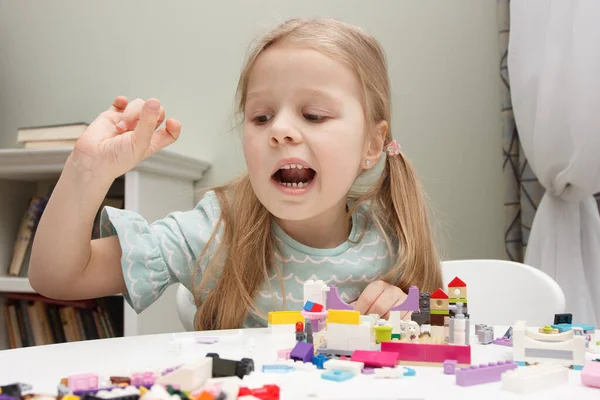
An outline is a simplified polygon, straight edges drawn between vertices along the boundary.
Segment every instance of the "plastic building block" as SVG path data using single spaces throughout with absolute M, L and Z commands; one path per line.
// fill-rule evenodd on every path
M 216 337 L 204 336 L 200 336 L 196 338 L 195 339 L 196 343 L 203 344 L 213 344 L 218 342 L 220 338 Z
M 290 359 L 283 362 L 282 363 L 282 364 L 290 366 L 294 368 L 295 370 L 300 371 L 316 371 L 317 369 L 316 365 L 315 365 L 311 362 L 304 362 L 300 360 L 294 360 Z
M 312 322 L 311 320 L 307 320 L 306 322 L 305 329 L 306 338 L 306 342 L 309 343 L 313 344 L 314 340 L 312 326 Z
M 131 376 L 131 384 L 135 386 L 153 386 L 156 381 L 156 374 L 150 370 L 145 372 L 134 372 Z
M 326 306 L 327 310 L 350 310 L 352 311 L 356 309 L 345 302 L 340 298 L 338 290 L 335 285 L 329 285 L 329 289 L 327 293 L 326 302 Z M 305 290 L 306 292 L 306 285 Z M 306 301 L 306 296 L 305 299 Z
M 468 368 L 461 368 L 456 371 L 456 384 L 460 386 L 470 386 L 487 383 L 501 381 L 501 377 L 504 372 L 516 369 L 517 368 L 517 364 L 511 361 L 501 361 L 496 363 L 494 362 L 487 364 L 482 364 L 478 366 L 472 366 Z
M 555 324 L 550 326 L 554 329 L 556 329 L 560 332 L 564 332 L 575 328 L 579 328 L 585 332 L 589 332 L 594 333 L 595 331 L 595 327 L 594 325 L 586 324 Z
M 239 387 L 238 397 L 247 396 L 252 396 L 255 398 L 262 400 L 279 400 L 280 392 L 280 388 L 276 385 L 265 385 L 260 388 L 251 389 L 246 387 Z
M 392 367 L 396 365 L 397 361 L 397 354 L 393 352 L 375 351 L 359 350 L 355 350 L 351 357 L 351 361 L 362 362 L 365 366 L 370 367 Z
M 303 341 L 306 339 L 306 335 L 304 331 L 304 324 L 301 322 L 297 322 L 295 325 L 295 329 L 296 341 Z
M 298 360 L 304 362 L 311 362 L 314 352 L 314 348 L 313 344 L 302 342 L 297 342 L 296 346 L 292 350 L 290 354 L 290 359 L 294 360 Z
M 511 347 L 512 345 L 512 341 L 510 338 L 506 338 L 503 337 L 499 338 L 494 339 L 492 343 L 498 345 Z
M 239 361 L 225 359 L 221 359 L 217 353 L 207 353 L 206 357 L 212 358 L 212 377 L 214 378 L 236 376 L 243 380 L 244 375 L 249 375 L 255 368 L 253 359 L 243 358 Z
M 226 399 L 237 398 L 239 392 L 239 388 L 242 384 L 242 380 L 236 376 L 231 376 L 229 377 L 211 378 L 198 390 L 210 392 L 212 395 L 211 399 Z M 188 397 L 193 400 L 198 400 L 193 391 Z M 181 398 L 185 400 L 185 398 Z
M 361 371 L 362 374 L 366 375 L 370 375 L 374 374 L 374 368 L 363 368 Z
M 419 304 L 419 289 L 414 285 L 410 287 L 409 286 L 408 295 L 404 302 L 398 305 L 391 308 L 391 311 L 411 311 L 416 312 L 420 311 Z
M 326 371 L 321 374 L 321 377 L 324 379 L 340 382 L 342 382 L 353 378 L 354 374 L 348 371 L 330 370 L 331 371 Z
M 213 363 L 218 360 L 215 358 L 206 357 L 201 359 L 196 362 L 187 364 L 168 373 L 160 377 L 156 381 L 157 384 L 175 386 L 185 391 L 190 391 L 202 386 L 206 381 L 212 377 L 213 373 Z
M 403 367 L 404 369 L 404 376 L 410 377 L 412 376 L 416 376 L 416 371 L 414 369 L 407 367 Z
M 329 310 L 327 320 L 328 324 L 332 323 L 354 325 L 360 325 L 360 312 L 351 310 Z
M 584 367 L 581 372 L 581 384 L 591 387 L 600 388 L 600 362 L 591 361 L 586 363 Z
M 342 360 L 336 360 L 332 359 L 324 362 L 324 369 L 329 370 L 345 371 L 353 373 L 355 375 L 360 375 L 363 368 L 364 368 L 364 364 L 361 362 Z
M 67 378 L 67 385 L 70 389 L 74 391 L 85 390 L 93 390 L 98 389 L 98 375 L 96 374 L 88 373 L 86 374 L 72 375 Z
M 568 383 L 569 372 L 568 369 L 561 365 L 549 363 L 547 364 L 538 364 L 505 372 L 501 377 L 501 388 L 514 393 L 523 394 L 529 394 L 543 390 L 551 389 Z
M 313 313 L 322 312 L 324 308 L 322 304 L 315 303 L 311 301 L 307 301 L 304 306 L 303 309 L 305 311 Z
M 270 364 L 266 365 L 262 365 L 262 372 L 269 373 L 267 372 L 282 373 L 286 373 L 295 370 L 295 367 L 291 365 L 283 364 Z
M 274 312 L 268 312 L 268 325 L 295 325 L 298 321 L 304 322 L 304 318 L 299 311 L 278 311 Z
M 329 357 L 328 357 L 323 354 L 318 354 L 314 356 L 313 355 L 312 362 L 318 369 L 324 369 L 324 363 L 329 360 Z
M 22 393 L 26 391 L 32 390 L 32 386 L 27 384 L 19 383 L 14 383 L 0 386 L 0 394 L 11 397 L 20 398 L 22 397 Z
M 293 349 L 281 349 L 277 351 L 277 359 L 284 360 L 288 359 L 290 358 L 290 354 L 292 350 Z
M 554 325 L 563 324 L 572 324 L 572 314 L 568 313 L 565 313 L 561 314 L 555 314 L 554 317 Z
M 456 373 L 455 372 L 457 367 L 457 361 L 455 360 L 445 360 L 443 363 L 443 368 L 444 374 L 448 374 L 452 375 Z
M 121 385 L 125 384 L 126 385 L 130 385 L 131 383 L 131 379 L 130 377 L 120 376 L 111 376 L 109 379 L 111 384 L 116 385 Z
M 378 325 L 374 327 L 376 339 L 376 343 L 378 344 L 384 341 L 390 341 L 392 338 L 392 329 L 394 329 L 390 326 L 384 325 Z
M 471 347 L 464 345 L 438 344 L 423 344 L 407 342 L 399 342 L 391 341 L 391 342 L 381 342 L 381 351 L 395 352 L 397 355 L 397 359 L 400 364 L 411 364 L 437 365 L 441 366 L 445 360 L 456 360 L 458 366 L 469 366 L 471 362 Z

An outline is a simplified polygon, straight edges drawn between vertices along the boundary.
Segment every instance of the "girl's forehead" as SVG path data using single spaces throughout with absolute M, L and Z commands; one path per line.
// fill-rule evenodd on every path
M 276 92 L 281 90 L 328 91 L 346 95 L 360 96 L 360 84 L 353 70 L 345 63 L 320 51 L 304 46 L 285 44 L 279 45 L 277 44 L 263 51 L 257 58 L 249 74 L 247 90 L 248 99 L 261 92 Z

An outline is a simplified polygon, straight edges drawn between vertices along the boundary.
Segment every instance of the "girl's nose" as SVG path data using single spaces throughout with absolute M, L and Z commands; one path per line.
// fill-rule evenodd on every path
M 301 140 L 301 134 L 295 128 L 292 123 L 283 116 L 276 116 L 271 126 L 270 141 L 271 146 L 276 146 L 284 144 L 298 144 Z

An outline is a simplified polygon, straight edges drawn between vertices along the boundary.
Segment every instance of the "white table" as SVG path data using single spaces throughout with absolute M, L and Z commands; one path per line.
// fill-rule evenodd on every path
M 246 386 L 257 387 L 269 383 L 279 384 L 281 391 L 281 399 L 303 399 L 314 393 L 315 398 L 338 399 L 487 399 L 521 399 L 525 397 L 501 390 L 499 382 L 469 387 L 456 386 L 454 375 L 444 375 L 442 368 L 426 367 L 415 367 L 416 377 L 406 377 L 396 380 L 376 379 L 371 375 L 362 375 L 341 383 L 324 380 L 319 376 L 323 371 L 308 372 L 296 371 L 286 374 L 262 373 L 262 364 L 274 364 L 279 344 L 277 337 L 265 329 L 256 329 L 151 335 L 78 342 L 0 351 L 0 385 L 17 382 L 28 383 L 34 386 L 34 392 L 55 394 L 57 385 L 60 379 L 72 374 L 92 372 L 107 376 L 112 376 L 153 369 L 167 368 L 203 357 L 208 352 L 216 352 L 223 358 L 239 359 L 247 356 L 255 360 L 256 372 L 244 379 Z M 526 397 L 541 399 L 600 399 L 600 390 L 583 386 L 580 381 L 580 371 L 571 371 L 569 384 Z M 472 342 L 472 364 L 511 359 L 512 348 L 494 345 L 482 345 Z M 218 336 L 219 342 L 212 344 L 198 344 L 196 339 L 202 336 Z M 501 336 L 507 327 L 496 327 L 496 336 Z M 600 356 L 589 353 L 585 356 L 591 360 Z M 597 330 L 595 341 L 600 337 Z

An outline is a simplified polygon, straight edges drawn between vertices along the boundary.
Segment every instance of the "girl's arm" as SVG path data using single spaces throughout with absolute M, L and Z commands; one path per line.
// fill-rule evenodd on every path
M 113 181 L 135 167 L 139 162 L 175 141 L 179 135 L 181 127 L 178 121 L 169 118 L 163 128 L 158 128 L 164 120 L 164 110 L 156 98 L 145 101 L 139 99 L 129 102 L 125 97 L 117 97 L 109 109 L 99 115 L 79 138 L 41 217 L 33 243 L 29 267 L 29 280 L 35 291 L 48 297 L 67 299 L 93 298 L 125 292 L 126 287 L 121 266 L 121 246 L 117 236 L 90 241 L 95 216 Z
M 110 237 L 91 241 L 92 229 L 96 214 L 112 183 L 112 179 L 96 176 L 79 163 L 75 155 L 71 155 L 67 161 L 62 174 L 49 200 L 38 226 L 33 243 L 29 269 L 29 279 L 34 290 L 47 297 L 69 300 L 87 298 L 101 297 L 123 292 L 126 288 L 121 269 L 121 248 L 117 237 Z

